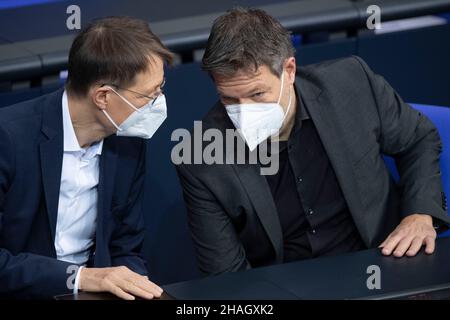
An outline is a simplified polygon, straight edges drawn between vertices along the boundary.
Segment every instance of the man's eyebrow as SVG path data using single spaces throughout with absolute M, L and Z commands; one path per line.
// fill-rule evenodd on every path
M 225 98 L 233 98 L 229 96 L 228 96 L 221 92 L 222 91 L 217 90 L 217 94 L 222 97 Z
M 155 86 L 154 89 L 155 90 L 161 87 L 165 82 L 165 78 L 164 76 L 160 83 Z
M 268 90 L 268 87 L 264 85 L 258 85 L 258 86 L 251 90 L 248 94 L 251 95 L 259 92 L 263 92 Z
M 259 85 L 249 91 L 249 92 L 245 95 L 250 96 L 254 94 L 259 92 L 263 92 L 268 90 L 268 87 L 264 85 Z M 233 97 L 225 95 L 221 92 L 218 89 L 218 93 L 222 98 L 231 99 L 238 99 L 235 97 Z
M 158 84 L 153 87 L 147 92 L 145 92 L 149 94 L 153 93 L 165 83 L 165 77 L 163 77 L 162 81 Z

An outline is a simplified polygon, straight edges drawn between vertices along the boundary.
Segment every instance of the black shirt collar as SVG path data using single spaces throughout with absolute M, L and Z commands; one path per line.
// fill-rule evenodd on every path
M 293 136 L 301 129 L 303 120 L 307 120 L 310 119 L 310 115 L 305 106 L 302 98 L 299 85 L 295 84 L 294 88 L 296 99 L 297 106 L 296 111 L 294 123 L 294 126 L 291 132 L 290 137 Z

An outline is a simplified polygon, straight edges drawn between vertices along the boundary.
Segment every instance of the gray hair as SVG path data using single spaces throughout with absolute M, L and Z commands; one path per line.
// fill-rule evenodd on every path
M 232 76 L 239 71 L 251 71 L 255 72 L 260 66 L 265 65 L 277 76 L 281 76 L 284 60 L 295 55 L 295 50 L 292 44 L 290 32 L 283 27 L 279 22 L 264 11 L 259 9 L 252 9 L 234 8 L 215 20 L 210 34 L 204 56 L 202 60 L 202 68 L 211 75 Z

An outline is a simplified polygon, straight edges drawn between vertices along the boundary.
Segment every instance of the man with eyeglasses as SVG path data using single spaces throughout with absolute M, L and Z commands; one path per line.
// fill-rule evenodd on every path
M 144 236 L 142 205 L 146 144 L 167 116 L 165 97 L 162 92 L 164 81 L 164 63 L 172 63 L 172 54 L 151 31 L 145 21 L 122 17 L 112 17 L 92 23 L 75 38 L 69 54 L 68 79 L 65 87 L 53 93 L 0 110 L 0 297 L 17 298 L 51 298 L 59 294 L 76 293 L 80 290 L 88 292 L 109 292 L 121 298 L 131 300 L 137 297 L 148 299 L 161 296 L 163 290 L 148 279 L 145 262 L 140 253 Z

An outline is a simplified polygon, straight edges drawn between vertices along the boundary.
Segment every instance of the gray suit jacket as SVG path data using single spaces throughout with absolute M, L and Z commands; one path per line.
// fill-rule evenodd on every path
M 296 86 L 314 123 L 334 169 L 355 224 L 367 247 L 377 247 L 397 225 L 404 216 L 415 213 L 425 213 L 445 222 L 450 222 L 445 209 L 439 164 L 441 144 L 438 132 L 430 120 L 406 104 L 382 77 L 374 74 L 360 57 L 351 57 L 299 68 Z M 183 189 L 191 232 L 196 246 L 200 269 L 205 273 L 214 274 L 283 262 L 283 237 L 275 205 L 265 177 L 260 174 L 259 165 L 183 164 L 176 166 Z M 217 103 L 203 120 L 203 129 L 216 128 L 222 131 L 233 127 L 221 103 Z M 401 178 L 396 185 L 385 165 L 382 154 L 394 156 Z

